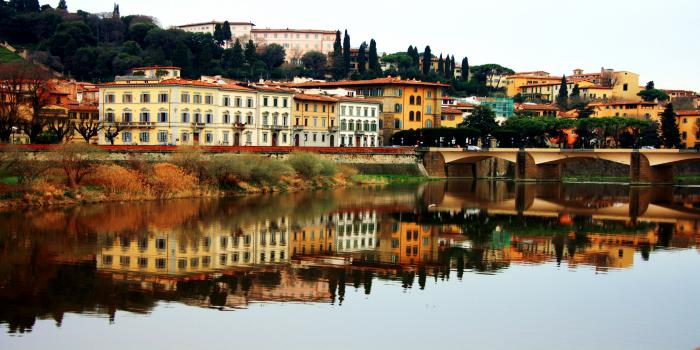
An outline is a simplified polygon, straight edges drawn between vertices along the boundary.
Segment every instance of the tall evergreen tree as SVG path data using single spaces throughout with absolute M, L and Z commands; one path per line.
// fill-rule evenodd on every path
M 257 59 L 256 54 L 256 47 L 253 41 L 249 40 L 245 47 L 244 52 L 244 56 L 246 64 L 253 66 Z
M 358 72 L 363 75 L 366 71 L 367 57 L 367 44 L 368 43 L 364 42 L 360 45 L 358 55 Z
M 569 104 L 570 108 L 578 108 L 579 106 L 583 101 L 580 95 L 580 89 L 578 84 L 575 84 L 570 95 L 569 96 Z
M 336 30 L 336 36 L 333 48 L 332 61 L 332 71 L 334 79 L 339 80 L 344 77 L 344 62 L 342 49 L 341 36 L 341 32 Z
M 113 19 L 120 19 L 120 11 L 119 6 L 118 4 L 114 4 L 114 6 L 112 16 Z
M 245 57 L 243 52 L 243 48 L 239 40 L 237 38 L 232 48 L 231 58 L 230 65 L 233 68 L 237 69 L 242 67 L 245 63 Z
M 348 33 L 346 29 L 345 32 L 343 42 L 343 64 L 344 74 L 347 75 L 350 73 L 351 67 L 351 47 L 350 38 Z
M 413 67 L 419 70 L 420 70 L 420 56 L 417 47 L 412 47 L 412 51 L 410 53 L 409 51 L 409 56 L 412 58 L 413 62 Z
M 39 12 L 40 10 L 40 5 L 38 0 L 25 0 L 25 11 L 30 12 Z
M 438 74 L 442 77 L 446 76 L 445 75 L 444 62 L 442 54 L 440 54 L 438 61 Z
M 379 58 L 378 56 L 376 43 L 374 39 L 371 39 L 369 46 L 368 60 L 369 64 L 369 69 L 372 74 L 379 77 L 382 73 L 381 67 L 379 63 Z
M 462 60 L 461 67 L 461 76 L 462 80 L 467 81 L 469 77 L 469 64 L 468 57 L 464 57 Z
M 645 89 L 646 90 L 653 90 L 655 89 L 655 85 L 654 81 L 650 81 L 646 84 Z
M 662 143 L 665 148 L 680 148 L 681 144 L 681 140 L 680 133 L 676 118 L 676 114 L 674 111 L 673 106 L 670 102 L 661 115 L 661 135 Z
M 222 27 L 218 22 L 215 26 L 215 27 L 213 35 L 214 40 L 220 45 L 222 45 L 224 40 L 223 31 L 222 32 Z
M 564 111 L 568 109 L 568 92 L 567 81 L 565 76 L 562 76 L 559 92 L 556 98 L 556 103 L 560 110 Z
M 430 46 L 426 46 L 426 47 L 423 54 L 423 58 L 422 73 L 425 75 L 429 74 L 431 70 L 432 59 L 432 55 Z
M 60 0 L 57 6 L 58 11 L 59 10 L 66 11 L 68 10 L 67 5 L 65 0 Z
M 454 79 L 454 77 L 456 66 L 455 59 L 454 55 L 452 55 L 450 65 L 451 65 L 450 70 L 450 79 Z
M 232 40 L 232 34 L 231 30 L 230 23 L 226 20 L 222 26 L 222 36 L 224 41 L 228 41 Z

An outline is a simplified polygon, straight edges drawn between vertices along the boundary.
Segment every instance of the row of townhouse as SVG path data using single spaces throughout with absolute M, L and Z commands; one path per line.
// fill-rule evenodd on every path
M 180 79 L 178 67 L 142 67 L 133 69 L 131 75 L 118 77 L 112 82 L 100 86 L 99 100 L 100 117 L 105 126 L 99 136 L 99 144 L 130 145 L 279 146 L 356 147 L 373 147 L 381 145 L 379 115 L 379 104 L 365 99 L 306 94 L 298 90 L 282 87 L 217 81 L 192 80 Z

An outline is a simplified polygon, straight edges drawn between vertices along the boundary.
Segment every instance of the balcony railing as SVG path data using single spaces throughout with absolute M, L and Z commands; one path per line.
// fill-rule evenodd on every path
M 205 127 L 205 123 L 199 122 L 193 122 L 192 125 L 194 128 L 203 128 Z
M 240 123 L 233 123 L 234 127 L 234 128 L 239 129 L 244 129 L 246 128 L 246 124 Z

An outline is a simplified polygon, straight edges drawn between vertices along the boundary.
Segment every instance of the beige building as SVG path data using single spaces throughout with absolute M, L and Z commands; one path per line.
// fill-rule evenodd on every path
M 251 39 L 258 45 L 262 45 L 277 44 L 285 48 L 286 54 L 286 61 L 290 63 L 297 64 L 303 55 L 310 51 L 318 51 L 325 54 L 332 52 L 336 31 L 332 30 L 304 29 L 293 29 L 287 28 L 281 29 L 259 28 L 254 28 L 255 24 L 248 22 L 229 22 L 232 35 L 232 39 L 223 46 L 230 47 L 237 38 L 243 43 Z M 221 25 L 225 22 L 209 21 L 211 22 L 195 23 L 178 26 L 176 27 L 188 32 L 213 34 L 217 24 Z

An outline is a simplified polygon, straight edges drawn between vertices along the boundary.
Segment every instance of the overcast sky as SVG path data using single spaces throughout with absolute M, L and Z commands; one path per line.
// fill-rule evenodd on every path
M 581 68 L 588 72 L 597 72 L 603 67 L 640 73 L 640 86 L 653 79 L 659 88 L 691 89 L 700 92 L 700 0 L 592 0 L 581 1 L 561 0 L 402 0 L 362 0 L 346 1 L 286 0 L 222 1 L 206 0 L 119 0 L 121 15 L 142 14 L 157 17 L 163 27 L 211 20 L 250 21 L 263 28 L 348 29 L 353 47 L 372 38 L 377 40 L 379 52 L 405 51 L 409 45 L 417 45 L 421 52 L 426 45 L 430 45 L 434 54 L 454 54 L 458 62 L 466 55 L 472 64 L 497 63 L 519 71 L 545 70 L 555 75 L 568 74 L 575 68 Z M 67 0 L 70 11 L 106 12 L 112 9 L 112 1 L 82 0 Z

